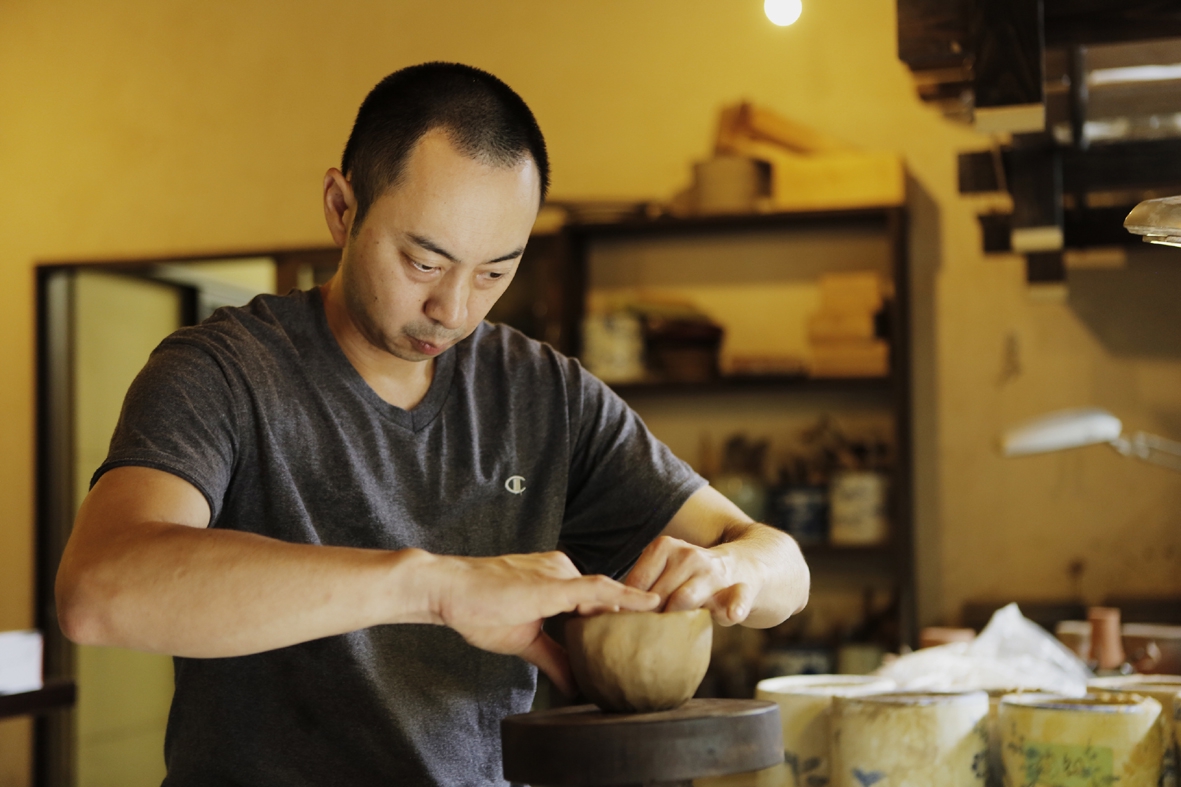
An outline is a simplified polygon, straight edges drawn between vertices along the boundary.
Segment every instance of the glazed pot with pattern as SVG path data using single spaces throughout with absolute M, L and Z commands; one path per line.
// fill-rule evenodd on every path
M 988 736 L 989 751 L 988 760 L 988 772 L 986 778 L 986 787 L 1002 787 L 1004 771 L 1003 767 L 1001 733 L 999 718 L 999 708 L 1004 697 L 1013 694 L 1026 694 L 1041 693 L 1035 690 L 1014 687 L 1002 689 L 988 689 L 989 701 Z
M 1088 688 L 1095 692 L 1126 692 L 1151 697 L 1160 703 L 1162 710 L 1158 721 L 1164 743 L 1162 757 L 1161 787 L 1178 787 L 1178 752 L 1175 740 L 1175 721 L 1171 710 L 1174 698 L 1181 689 L 1181 676 L 1163 675 L 1134 675 L 1096 678 L 1088 682 Z
M 1000 708 L 1005 787 L 1101 787 L 1159 787 L 1164 745 L 1160 722 L 1161 707 L 1157 700 L 1136 693 L 1091 693 L 1082 698 L 1051 695 L 1010 695 L 1003 698 Z
M 758 787 L 824 787 L 830 779 L 831 753 L 831 707 L 834 696 L 857 696 L 891 691 L 896 687 L 894 681 L 883 677 L 856 675 L 800 675 L 767 679 L 757 683 L 756 698 L 779 704 L 784 746 L 784 764 L 759 774 Z
M 987 692 L 976 691 L 959 693 L 923 693 L 911 692 L 834 698 L 832 714 L 833 733 L 832 786 L 837 787 L 984 787 L 987 773 L 988 742 L 987 729 L 989 702 Z

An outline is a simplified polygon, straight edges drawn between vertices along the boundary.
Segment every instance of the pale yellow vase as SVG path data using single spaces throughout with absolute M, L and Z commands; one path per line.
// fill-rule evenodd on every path
M 1124 693 L 1097 693 L 1081 698 L 1040 695 L 1011 695 L 1004 698 L 1000 707 L 1005 787 L 1085 787 L 1105 785 L 1109 787 L 1158 787 L 1164 743 L 1159 722 L 1161 707 L 1155 699 Z
M 817 787 L 828 782 L 830 775 L 831 751 L 831 730 L 830 715 L 832 700 L 834 696 L 857 696 L 892 691 L 896 684 L 890 679 L 872 676 L 850 675 L 807 675 L 771 678 L 758 683 L 755 698 L 775 702 L 779 705 L 782 725 L 785 763 L 758 774 L 758 787 Z
M 985 691 L 960 693 L 904 693 L 834 698 L 832 714 L 833 735 L 832 786 L 837 787 L 984 787 L 987 770 L 987 725 L 989 701 Z

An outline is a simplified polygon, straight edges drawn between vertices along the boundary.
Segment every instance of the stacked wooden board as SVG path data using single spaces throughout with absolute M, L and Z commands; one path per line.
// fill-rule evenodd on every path
M 722 109 L 715 147 L 715 154 L 744 156 L 769 164 L 771 169 L 771 193 L 768 208 L 775 211 L 821 210 L 900 205 L 905 202 L 905 175 L 901 158 L 897 153 L 857 150 L 804 125 L 747 102 Z
M 882 310 L 886 296 L 885 283 L 876 272 L 861 272 L 827 274 L 819 278 L 821 308 L 808 321 L 808 337 L 811 354 L 810 374 L 815 377 L 879 377 L 889 373 L 889 343 L 875 334 L 876 315 Z

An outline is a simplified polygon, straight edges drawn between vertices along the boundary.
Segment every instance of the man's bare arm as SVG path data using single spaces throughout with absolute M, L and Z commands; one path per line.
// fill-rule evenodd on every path
M 547 671 L 564 669 L 559 649 L 540 631 L 540 620 L 563 611 L 590 612 L 605 608 L 652 609 L 659 599 L 603 577 L 583 577 L 562 553 L 549 553 L 486 558 L 436 556 L 420 550 L 386 551 L 294 544 L 244 532 L 209 528 L 210 510 L 202 494 L 189 483 L 164 471 L 126 466 L 104 473 L 83 503 L 60 567 L 56 587 L 60 622 L 66 635 L 79 643 L 118 646 L 190 657 L 222 657 L 250 654 L 380 624 L 429 623 L 452 626 L 476 647 L 523 656 Z
M 788 534 L 755 522 L 713 488 L 706 485 L 691 496 L 641 556 L 624 582 L 628 585 L 660 594 L 664 610 L 707 608 L 723 626 L 738 623 L 763 628 L 776 625 L 805 607 L 810 589 L 810 573 L 796 542 Z

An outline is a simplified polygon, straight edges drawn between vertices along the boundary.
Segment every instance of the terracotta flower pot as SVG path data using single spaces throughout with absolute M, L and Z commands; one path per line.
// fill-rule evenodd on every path
M 1111 607 L 1090 607 L 1088 611 L 1088 620 L 1092 627 L 1091 650 L 1091 660 L 1097 663 L 1099 669 L 1109 670 L 1119 668 L 1125 659 L 1120 622 L 1120 609 Z

